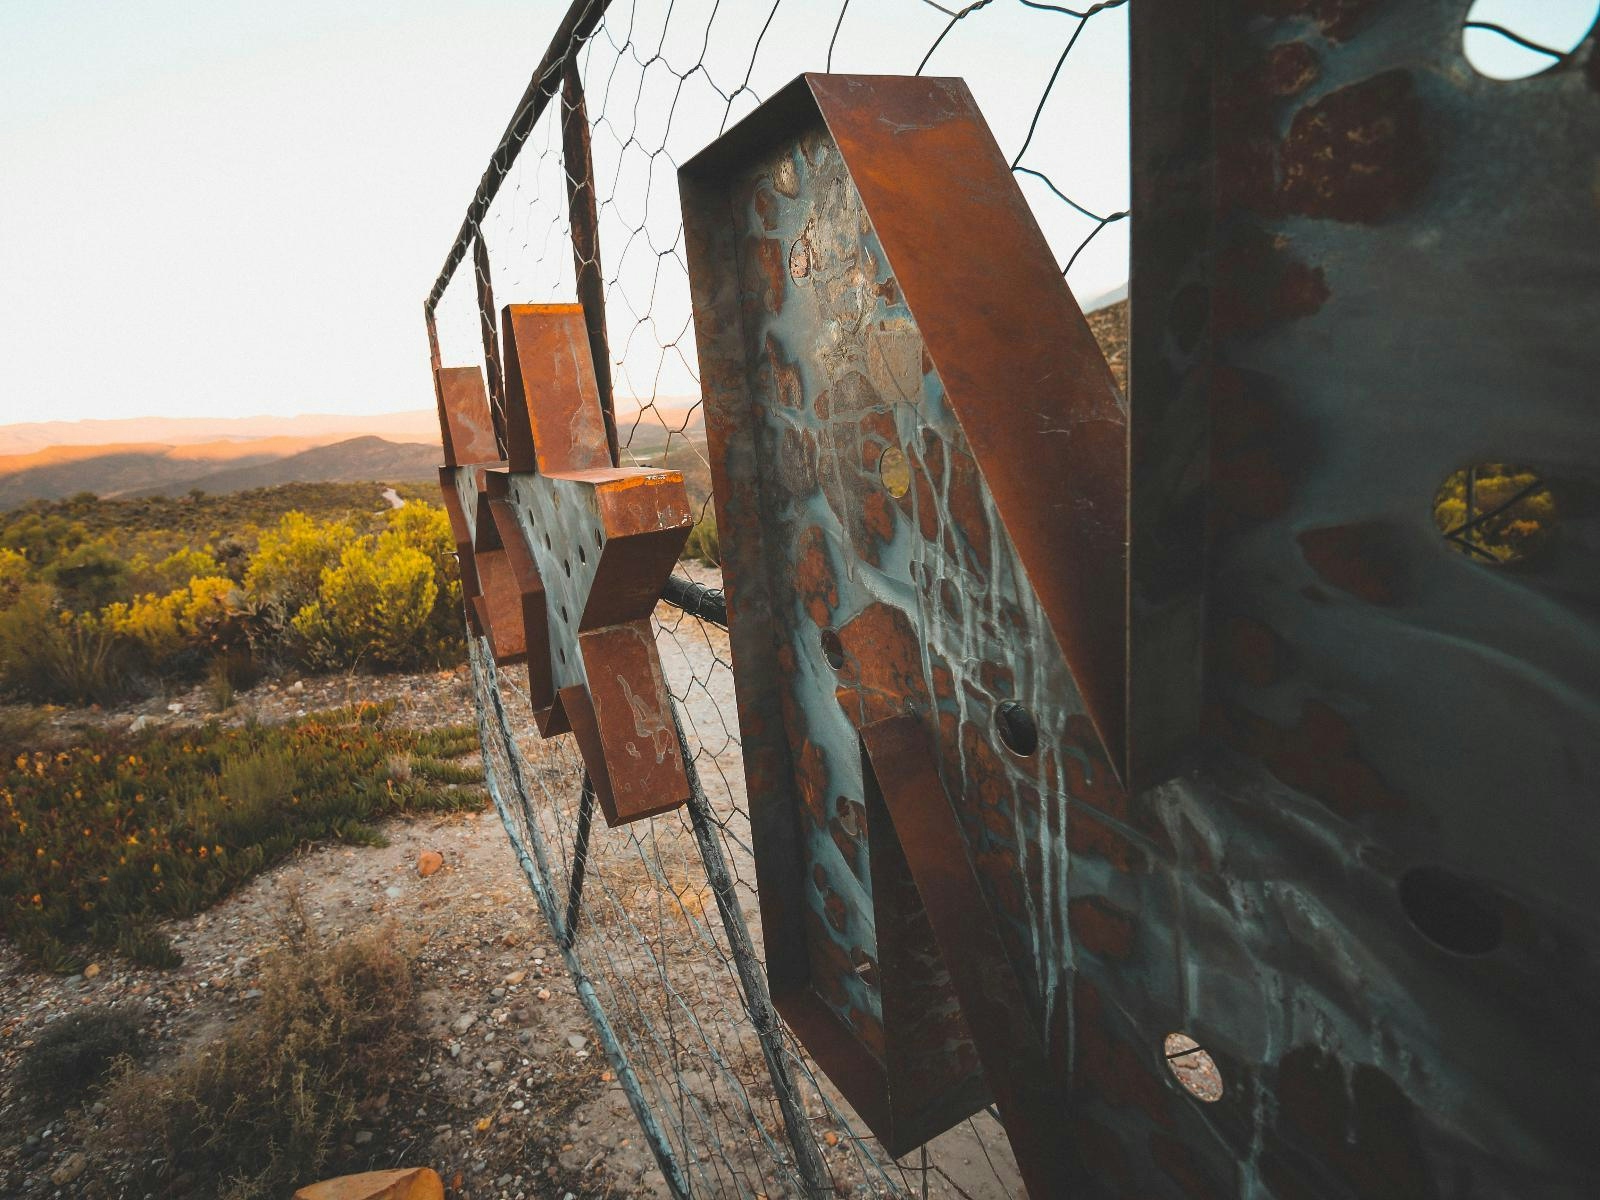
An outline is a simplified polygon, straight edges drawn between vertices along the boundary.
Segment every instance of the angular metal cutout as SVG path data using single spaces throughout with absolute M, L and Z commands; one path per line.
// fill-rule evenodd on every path
M 1022 1008 L 1016 1018 L 1041 1031 L 1056 999 L 1035 954 L 1067 920 L 1057 880 L 1024 870 L 1062 826 L 1061 779 L 1086 733 L 1098 760 L 1126 769 L 1127 565 L 1127 417 L 1107 366 L 970 94 L 959 80 L 803 75 L 680 171 L 688 254 L 769 971 L 776 1004 L 875 1132 L 897 1153 L 962 1118 L 985 1092 L 976 1046 L 962 1023 L 951 965 L 940 958 L 890 823 L 867 819 L 859 731 L 907 714 L 933 731 L 932 767 L 955 805 L 953 852 L 969 854 Z M 1036 730 L 1026 747 L 1003 740 L 995 714 L 1008 703 Z M 913 977 L 923 991 L 914 1005 L 895 996 Z

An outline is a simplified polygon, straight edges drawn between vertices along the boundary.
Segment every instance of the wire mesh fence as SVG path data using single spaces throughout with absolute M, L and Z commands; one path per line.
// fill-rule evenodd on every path
M 482 644 L 471 648 L 489 786 L 523 868 L 672 1195 L 763 1196 L 832 1194 L 989 1197 L 1021 1192 L 1002 1128 L 982 1113 L 897 1163 L 863 1129 L 774 1013 L 765 992 L 756 887 L 728 642 L 709 518 L 712 512 L 676 168 L 802 70 L 962 76 L 973 90 L 1072 288 L 1086 309 L 1114 295 L 1127 276 L 1127 0 L 1076 8 L 1027 0 L 982 0 L 959 8 L 926 1 L 575 0 L 491 163 L 428 306 L 443 364 L 485 363 L 493 403 L 501 404 L 493 304 L 583 301 L 593 330 L 604 329 L 601 392 L 613 396 L 617 460 L 680 470 L 703 527 L 696 539 L 706 561 L 682 563 L 656 613 L 655 629 L 695 793 L 686 809 L 612 830 L 593 820 L 594 799 L 571 739 L 540 740 L 520 676 L 497 670 Z

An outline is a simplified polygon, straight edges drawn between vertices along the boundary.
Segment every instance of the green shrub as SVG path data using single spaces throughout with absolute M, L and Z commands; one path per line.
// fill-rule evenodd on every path
M 104 1078 L 119 1058 L 140 1058 L 147 1047 L 142 1028 L 146 1015 L 142 1008 L 100 1006 L 76 1011 L 47 1025 L 20 1057 L 19 1077 L 25 1090 L 52 1105 L 68 1104 Z
M 713 513 L 708 512 L 696 522 L 691 530 L 680 558 L 696 560 L 708 566 L 720 566 L 720 545 L 715 517 Z
M 76 611 L 94 611 L 128 594 L 130 576 L 127 564 L 108 540 L 102 538 L 83 543 L 60 555 L 41 571 L 41 577 L 56 588 L 65 604 Z
M 316 602 L 303 608 L 293 619 L 293 628 L 306 642 L 315 660 L 338 666 L 368 665 L 394 667 L 415 664 L 438 597 L 434 564 L 424 552 L 387 533 L 374 542 L 360 541 L 344 547 L 337 567 L 324 572 Z
M 287 725 L 189 730 L 166 728 L 62 751 L 21 753 L 0 764 L 0 930 L 31 960 L 54 970 L 74 970 L 82 962 L 73 947 L 88 942 L 158 966 L 173 959 L 172 950 L 152 929 L 161 919 L 198 913 L 308 842 L 329 839 L 368 845 L 380 839 L 373 823 L 395 814 L 477 808 L 484 799 L 478 789 L 441 787 L 419 772 L 397 780 L 388 768 L 396 756 L 432 757 L 466 743 L 470 730 L 423 733 L 388 725 L 389 707 L 369 704 L 317 714 Z
M 49 586 L 36 584 L 25 587 L 14 602 L 0 613 L 0 688 L 31 700 L 64 703 L 103 703 L 116 699 L 126 691 L 126 675 L 113 635 L 95 617 L 57 609 Z
M 284 1196 L 317 1178 L 369 1164 L 340 1160 L 341 1145 L 356 1126 L 361 1103 L 386 1093 L 409 1067 L 419 1035 L 411 957 L 388 930 L 382 928 L 325 947 L 304 936 L 268 963 L 260 1004 L 218 1041 L 205 1042 L 169 1071 L 129 1072 L 110 1091 L 110 1140 L 129 1154 L 139 1178 L 133 1193 L 174 1194 L 179 1179 L 203 1180 L 223 1200 Z
M 276 605 L 289 617 L 316 601 L 323 574 L 339 561 L 342 550 L 356 538 L 355 530 L 348 522 L 337 520 L 319 522 L 298 511 L 285 513 L 274 528 L 262 532 L 256 552 L 245 575 L 246 590 L 256 602 Z

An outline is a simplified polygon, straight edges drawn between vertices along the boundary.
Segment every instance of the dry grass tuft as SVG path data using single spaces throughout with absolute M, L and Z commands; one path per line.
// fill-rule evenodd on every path
M 418 1035 L 411 954 L 387 927 L 329 945 L 318 944 L 299 914 L 291 913 L 292 944 L 268 964 L 259 1006 L 221 1039 L 201 1046 L 169 1070 L 127 1073 L 106 1099 L 115 1117 L 107 1136 L 135 1162 L 135 1194 L 212 1195 L 228 1200 L 287 1195 L 296 1187 L 345 1168 L 358 1169 L 346 1145 L 357 1124 L 359 1105 L 384 1094 L 410 1063 Z

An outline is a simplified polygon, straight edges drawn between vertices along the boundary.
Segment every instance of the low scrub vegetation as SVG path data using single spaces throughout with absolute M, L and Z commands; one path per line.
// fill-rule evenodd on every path
M 263 528 L 253 525 L 194 544 L 173 544 L 173 534 L 146 529 L 107 531 L 87 519 L 94 506 L 79 499 L 12 515 L 0 531 L 0 687 L 18 699 L 52 703 L 103 703 L 175 682 L 205 678 L 213 702 L 226 702 L 241 681 L 280 664 L 395 669 L 439 665 L 461 657 L 460 588 L 449 525 L 441 507 L 415 500 L 387 512 L 321 516 L 291 509 Z
M 260 1004 L 218 1041 L 207 1042 L 167 1069 L 128 1072 L 109 1090 L 110 1141 L 128 1156 L 136 1173 L 134 1194 L 217 1196 L 225 1200 L 280 1197 L 324 1175 L 366 1168 L 349 1143 L 363 1108 L 382 1098 L 410 1065 L 418 1034 L 417 1009 L 409 951 L 382 927 L 331 945 L 319 944 L 302 923 L 292 944 L 268 962 Z
M 286 725 L 151 731 L 86 747 L 19 753 L 0 765 L 0 929 L 32 960 L 59 972 L 80 969 L 82 945 L 109 948 L 149 965 L 175 965 L 178 955 L 153 926 L 162 919 L 196 914 L 306 843 L 324 839 L 371 843 L 381 840 L 372 822 L 395 814 L 474 808 L 483 802 L 478 788 L 453 786 L 481 780 L 480 771 L 453 761 L 477 749 L 476 733 L 468 725 L 421 732 L 392 724 L 388 705 L 365 704 L 316 714 Z
M 705 565 L 714 567 L 720 565 L 720 545 L 715 515 L 709 511 L 700 518 L 691 529 L 681 558 L 697 561 Z
M 102 1081 L 119 1061 L 140 1059 L 148 1046 L 142 1028 L 147 1015 L 141 1006 L 99 1006 L 72 1013 L 46 1026 L 23 1053 L 19 1065 L 19 1080 L 25 1092 L 49 1106 L 58 1107 L 76 1100 L 91 1087 Z

